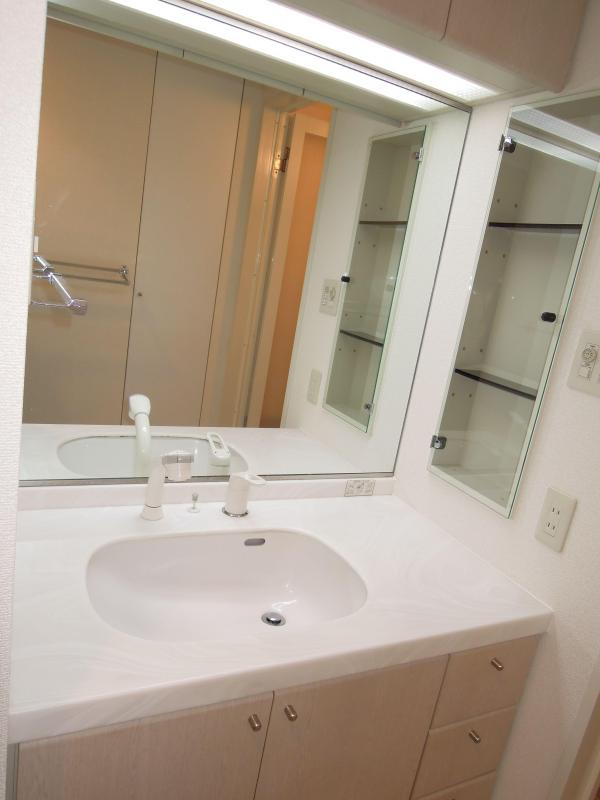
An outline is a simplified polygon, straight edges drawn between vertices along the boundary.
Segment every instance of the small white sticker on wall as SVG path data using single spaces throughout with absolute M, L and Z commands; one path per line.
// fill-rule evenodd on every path
M 337 314 L 340 290 L 340 280 L 324 279 L 323 284 L 320 302 L 320 312 L 334 316 Z
M 600 396 L 600 331 L 584 330 L 581 336 L 574 357 L 568 382 L 569 387 L 577 390 Z
M 318 403 L 319 393 L 322 377 L 322 373 L 316 369 L 312 369 L 310 374 L 309 383 L 307 391 L 307 400 L 315 405 Z

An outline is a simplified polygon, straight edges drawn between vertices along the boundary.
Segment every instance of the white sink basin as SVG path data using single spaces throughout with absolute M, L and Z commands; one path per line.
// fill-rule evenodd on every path
M 63 443 L 58 447 L 58 458 L 67 469 L 83 477 L 98 478 L 130 478 L 147 476 L 147 472 L 142 473 L 136 469 L 136 443 L 134 435 L 109 435 L 76 438 Z M 166 453 L 176 449 L 184 449 L 194 453 L 194 462 L 192 468 L 192 476 L 226 475 L 232 472 L 244 471 L 249 468 L 245 459 L 230 446 L 231 460 L 229 467 L 214 466 L 209 463 L 209 448 L 207 440 L 199 437 L 186 437 L 153 435 L 151 443 L 151 460 L 155 461 Z
M 160 641 L 192 641 L 230 638 L 270 631 L 272 635 L 352 614 L 364 604 L 368 593 L 362 579 L 342 557 L 310 535 L 285 530 L 264 530 L 251 532 L 226 532 L 160 536 L 116 541 L 101 548 L 92 555 L 87 568 L 87 586 L 90 599 L 97 613 L 111 626 L 133 636 Z M 282 615 L 285 621 L 273 626 L 262 621 L 263 614 L 271 612 Z

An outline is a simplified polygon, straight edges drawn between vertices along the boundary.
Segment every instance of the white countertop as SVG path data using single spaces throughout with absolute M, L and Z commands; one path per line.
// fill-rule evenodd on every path
M 300 475 L 360 473 L 364 471 L 360 464 L 355 464 L 299 429 L 289 428 L 256 428 L 180 427 L 152 426 L 152 433 L 161 436 L 194 437 L 205 435 L 208 430 L 216 432 L 247 461 L 250 471 L 263 475 Z M 58 452 L 60 445 L 71 440 L 86 437 L 135 435 L 134 426 L 107 426 L 42 424 L 23 424 L 22 432 L 20 479 L 26 481 L 53 480 L 80 480 L 89 477 L 74 472 L 66 467 L 59 459 Z
M 396 497 L 367 497 L 254 501 L 247 519 L 227 519 L 221 512 L 221 503 L 205 503 L 200 514 L 188 514 L 186 505 L 167 506 L 162 522 L 147 522 L 139 518 L 139 506 L 26 511 L 19 514 L 9 726 L 10 741 L 23 741 L 168 712 L 410 661 L 543 632 L 551 621 L 551 610 Z M 252 531 L 263 528 L 297 529 L 312 534 L 346 559 L 363 578 L 369 593 L 365 605 L 352 615 L 300 629 L 262 626 L 242 639 L 185 643 L 144 641 L 113 629 L 96 614 L 87 596 L 85 573 L 89 556 L 102 544 L 128 536 L 225 530 Z

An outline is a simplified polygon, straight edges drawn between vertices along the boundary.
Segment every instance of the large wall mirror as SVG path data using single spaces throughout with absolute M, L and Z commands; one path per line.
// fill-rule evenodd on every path
M 392 472 L 468 121 L 467 111 L 404 88 L 402 100 L 365 95 L 365 110 L 348 101 L 347 86 L 326 95 L 261 77 L 247 67 L 216 62 L 185 40 L 178 49 L 178 31 L 147 17 L 105 18 L 110 3 L 72 1 L 51 5 L 46 37 L 38 161 L 35 236 L 23 414 L 22 482 L 143 480 L 155 458 L 172 449 L 193 450 L 196 477 L 221 477 L 247 467 L 265 476 Z
M 441 418 L 432 442 L 431 471 L 507 516 L 511 513 L 571 293 L 598 193 L 600 154 L 600 96 L 586 96 L 515 108 L 500 144 L 501 158 L 482 245 Z

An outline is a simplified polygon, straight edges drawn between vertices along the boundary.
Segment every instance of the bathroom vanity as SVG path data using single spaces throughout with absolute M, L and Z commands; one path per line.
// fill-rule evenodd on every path
M 249 518 L 226 519 L 219 503 L 203 503 L 198 514 L 189 513 L 189 505 L 166 506 L 163 521 L 142 521 L 137 506 L 24 511 L 21 516 L 16 592 L 10 730 L 14 758 L 13 795 L 16 799 L 201 798 L 320 800 L 410 798 L 481 800 L 489 796 L 539 639 L 552 618 L 550 610 L 395 497 L 285 499 L 252 503 Z M 265 625 L 260 611 L 280 611 L 287 624 Z M 194 603 L 203 604 L 196 627 L 180 627 L 195 616 Z M 166 545 L 170 559 L 159 556 Z

